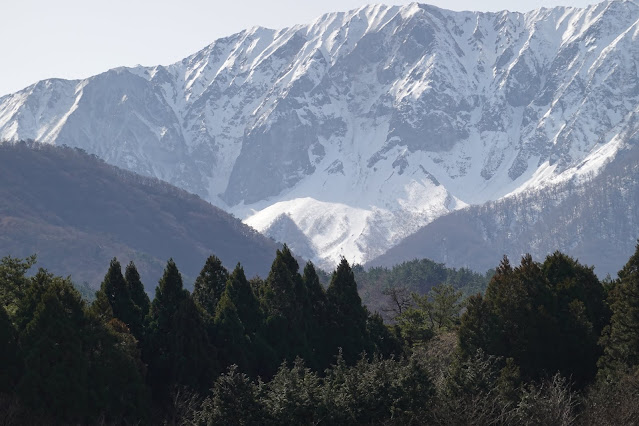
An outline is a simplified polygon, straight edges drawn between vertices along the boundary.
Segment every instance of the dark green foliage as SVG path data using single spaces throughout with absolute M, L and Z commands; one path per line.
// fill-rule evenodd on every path
M 205 400 L 200 410 L 195 414 L 196 424 L 204 425 L 225 424 L 252 424 L 293 425 L 320 424 L 342 425 L 359 424 L 423 424 L 428 412 L 428 404 L 434 397 L 434 389 L 423 367 L 416 360 L 399 361 L 392 359 L 385 360 L 375 357 L 370 361 L 362 357 L 354 367 L 348 367 L 340 354 L 336 364 L 326 371 L 323 378 L 304 366 L 303 361 L 297 358 L 292 367 L 282 364 L 270 382 L 252 382 L 248 376 L 239 373 L 236 366 L 230 367 L 228 372 L 219 377 L 212 390 L 213 395 Z
M 171 337 L 176 340 L 171 343 L 171 351 L 174 357 L 172 363 L 175 370 L 172 374 L 176 384 L 204 393 L 209 387 L 213 379 L 218 372 L 215 348 L 211 345 L 203 319 L 203 314 L 190 296 L 183 299 L 175 315 L 171 331 Z
M 268 279 L 247 280 L 240 264 L 229 276 L 211 317 L 185 289 L 175 263 L 170 259 L 149 308 L 140 346 L 129 325 L 117 318 L 131 311 L 134 324 L 146 299 L 133 291 L 144 289 L 132 264 L 124 280 L 114 259 L 100 291 L 89 309 L 69 281 L 42 270 L 27 279 L 29 261 L 5 260 L 0 265 L 10 311 L 0 305 L 0 422 L 12 424 L 157 424 L 393 424 L 630 424 L 637 421 L 637 365 L 634 304 L 638 294 L 639 247 L 616 281 L 609 280 L 604 288 L 591 269 L 560 253 L 553 253 L 540 265 L 526 255 L 515 269 L 504 258 L 484 295 L 474 295 L 464 302 L 465 312 L 460 319 L 459 291 L 449 284 L 434 286 L 426 296 L 413 296 L 414 306 L 403 309 L 392 328 L 385 325 L 380 314 L 369 314 L 359 298 L 354 272 L 344 259 L 337 268 L 325 293 L 313 264 L 307 263 L 302 277 L 288 248 L 279 251 Z M 600 380 L 581 401 L 573 389 L 582 390 L 593 382 L 596 360 L 602 350 L 596 345 L 600 330 L 608 323 L 609 313 L 603 299 L 607 291 L 614 318 L 604 334 L 605 352 L 600 361 Z M 277 291 L 285 300 L 273 299 Z M 20 291 L 10 288 L 14 280 Z M 215 376 L 230 365 L 226 374 Z
M 144 381 L 145 366 L 142 362 L 139 348 L 135 338 L 124 323 L 117 319 L 113 318 L 106 324 L 102 322 L 100 318 L 88 314 L 84 335 L 89 363 L 88 379 L 89 383 L 88 403 L 90 408 L 90 413 L 100 413 L 100 417 L 106 420 L 114 422 L 124 421 L 132 423 L 146 420 L 149 414 L 150 400 L 150 392 Z
M 283 359 L 291 362 L 298 356 L 308 360 L 314 366 L 318 365 L 308 333 L 313 314 L 308 292 L 302 277 L 299 273 L 299 265 L 286 245 L 282 249 L 277 251 L 276 256 L 262 291 L 262 304 L 266 313 L 265 332 L 266 339 L 278 355 L 278 359 Z M 317 292 L 317 288 L 311 289 L 321 299 L 317 302 L 322 303 L 321 296 Z M 316 310 L 317 315 L 322 306 L 318 306 Z M 311 287 L 317 283 L 311 282 Z
M 194 284 L 193 297 L 195 301 L 211 317 L 215 317 L 216 307 L 225 289 L 226 283 L 229 277 L 229 273 L 217 257 L 212 255 L 207 259 L 205 264 Z
M 285 362 L 280 367 L 277 373 L 265 386 L 261 402 L 273 423 L 283 425 L 301 425 L 318 424 L 322 419 L 319 407 L 321 402 L 320 387 L 320 380 L 317 374 L 305 367 L 303 361 L 299 357 L 289 369 Z
M 174 351 L 180 350 L 174 346 L 176 340 L 175 331 L 175 317 L 183 301 L 188 297 L 188 293 L 184 290 L 181 276 L 174 261 L 170 259 L 159 282 L 147 319 L 147 328 L 143 355 L 148 364 L 148 380 L 152 387 L 162 394 L 167 394 L 169 386 L 176 381 L 176 371 L 175 360 L 181 356 Z
M 239 372 L 236 364 L 229 367 L 228 372 L 221 375 L 216 381 L 212 390 L 212 396 L 206 399 L 202 405 L 202 409 L 195 415 L 196 424 L 211 426 L 222 424 L 229 425 L 264 425 L 265 413 L 258 399 L 258 388 L 246 374 Z
M 366 334 L 369 340 L 369 345 L 368 352 L 378 354 L 385 358 L 395 355 L 400 356 L 403 352 L 403 346 L 404 342 L 396 327 L 391 328 L 384 324 L 383 320 L 380 314 L 376 313 L 368 316 L 366 328 L 367 330 Z
M 415 361 L 398 361 L 391 359 L 384 360 L 376 357 L 369 361 L 363 356 L 354 367 L 349 368 L 340 354 L 333 368 L 326 371 L 321 390 L 322 404 L 327 423 L 339 425 L 362 424 L 380 424 L 391 419 L 395 423 L 420 423 L 428 408 L 427 402 L 432 398 L 434 389 L 423 367 Z
M 450 366 L 444 381 L 439 389 L 437 403 L 433 411 L 434 423 L 443 425 L 454 424 L 495 424 L 508 423 L 512 418 L 514 403 L 509 397 L 512 390 L 511 386 L 506 386 L 503 393 L 499 385 L 507 380 L 501 380 L 501 371 L 504 366 L 503 359 L 487 355 L 479 349 L 474 355 L 464 359 L 457 357 Z M 512 376 L 512 370 L 506 369 L 505 376 Z
M 12 315 L 18 307 L 18 303 L 24 296 L 30 281 L 26 277 L 26 272 L 36 263 L 36 257 L 34 255 L 24 259 L 14 258 L 10 256 L 4 257 L 0 260 L 0 305 L 4 307 L 8 314 Z
M 22 402 L 36 415 L 51 416 L 65 422 L 83 422 L 100 418 L 135 423 L 145 418 L 148 407 L 148 392 L 143 379 L 143 367 L 135 338 L 128 333 L 128 327 L 111 316 L 106 317 L 93 313 L 101 311 L 95 308 L 88 312 L 80 295 L 69 281 L 40 270 L 30 281 L 16 315 L 22 325 L 20 329 L 20 344 L 24 358 L 24 372 L 16 388 Z M 102 321 L 109 320 L 118 324 L 117 330 Z M 103 302 L 110 313 L 110 306 L 104 295 Z
M 21 370 L 21 364 L 18 349 L 17 333 L 4 307 L 0 305 L 0 393 L 7 393 L 13 390 Z
M 461 299 L 462 293 L 454 289 L 452 285 L 441 284 L 433 287 L 426 295 L 420 295 L 416 293 L 411 294 L 411 304 L 405 307 L 401 313 L 395 319 L 401 331 L 402 335 L 410 345 L 422 344 L 430 339 L 437 333 L 443 333 L 458 325 L 460 314 L 462 308 Z
M 546 258 L 541 266 L 542 272 L 552 292 L 553 306 L 548 309 L 553 317 L 558 331 L 554 344 L 556 345 L 550 355 L 552 362 L 548 364 L 547 371 L 552 374 L 552 369 L 561 372 L 564 377 L 570 377 L 577 385 L 582 386 L 591 381 L 597 372 L 596 363 L 602 352 L 598 342 L 603 329 L 610 319 L 610 312 L 605 303 L 604 288 L 591 267 L 585 267 L 570 257 L 560 252 L 556 252 Z
M 219 365 L 224 366 L 229 366 L 233 364 L 239 365 L 243 371 L 249 370 L 252 366 L 248 358 L 248 352 L 249 342 L 245 333 L 245 329 L 239 316 L 236 306 L 232 301 L 229 293 L 225 291 L 222 295 L 218 305 L 215 320 L 215 324 L 216 336 L 215 341 L 218 349 Z
M 477 296 L 468 300 L 468 308 L 462 319 L 460 331 L 460 347 L 465 355 L 470 356 L 480 348 L 488 354 L 513 358 L 521 370 L 522 376 L 525 380 L 547 377 L 559 371 L 582 387 L 592 379 L 596 372 L 596 360 L 601 352 L 596 341 L 607 318 L 607 310 L 603 301 L 603 288 L 591 269 L 583 266 L 573 259 L 558 252 L 547 257 L 543 264 L 535 263 L 529 255 L 522 258 L 521 265 L 513 269 L 506 258 L 502 261 L 489 285 L 484 298 Z
M 462 353 L 468 356 L 475 353 L 482 348 L 488 348 L 494 338 L 492 334 L 498 328 L 494 322 L 498 319 L 491 312 L 488 304 L 484 302 L 482 294 L 477 294 L 468 298 L 466 302 L 466 311 L 462 316 L 459 331 L 459 347 Z
M 338 348 L 342 348 L 344 358 L 348 364 L 354 363 L 362 352 L 366 349 L 367 343 L 366 325 L 367 319 L 367 312 L 361 303 L 353 273 L 346 259 L 343 258 L 333 275 L 327 291 L 327 303 L 330 320 L 329 346 L 334 352 Z
M 101 285 L 100 289 L 96 295 L 96 299 L 102 299 L 102 293 L 110 304 L 113 316 L 127 325 L 134 336 L 138 337 L 142 336 L 143 328 L 143 317 L 142 319 L 140 308 L 136 306 L 132 299 L 128 283 L 123 276 L 120 263 L 115 258 L 111 260 L 109 268 Z
M 298 297 L 301 290 L 301 278 L 298 272 L 300 267 L 285 244 L 282 250 L 277 250 L 275 259 L 272 265 L 268 276 L 265 282 L 265 286 L 263 299 L 269 316 L 278 316 L 286 318 L 291 321 L 300 320 L 293 317 L 300 312 L 300 307 L 298 304 Z
M 261 314 L 259 302 L 256 297 L 251 286 L 247 280 L 242 266 L 238 263 L 226 282 L 225 292 L 228 293 L 230 300 L 235 306 L 240 320 L 246 333 L 250 334 L 256 332 L 260 325 L 261 321 Z
M 140 276 L 134 263 L 132 261 L 126 266 L 125 273 L 125 279 L 133 303 L 136 307 L 136 323 L 143 325 L 145 317 L 148 315 L 150 307 L 150 300 L 141 281 Z
M 612 314 L 609 326 L 604 329 L 601 341 L 605 352 L 599 362 L 600 372 L 600 378 L 605 381 L 612 382 L 622 376 L 635 373 L 639 364 L 639 244 L 637 244 L 636 251 L 619 273 L 619 279 L 613 283 L 608 295 L 608 299 Z
M 328 343 L 328 330 L 326 326 L 329 316 L 328 311 L 326 294 L 321 284 L 316 269 L 312 263 L 308 262 L 304 268 L 302 280 L 305 289 L 304 308 L 304 327 L 310 352 L 305 360 L 313 369 L 317 371 L 322 369 L 329 365 L 334 354 Z
M 68 421 L 79 421 L 87 415 L 88 395 L 86 391 L 89 371 L 89 359 L 84 351 L 82 331 L 84 326 L 85 318 L 82 301 L 79 295 L 73 288 L 70 282 L 57 278 L 50 277 L 50 282 L 38 300 L 30 320 L 22 331 L 20 338 L 24 356 L 25 372 L 17 387 L 17 392 L 23 402 L 34 411 L 39 412 L 49 411 Z

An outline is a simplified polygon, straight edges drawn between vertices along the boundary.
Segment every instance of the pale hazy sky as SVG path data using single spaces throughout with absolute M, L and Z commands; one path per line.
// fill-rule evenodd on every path
M 309 23 L 323 13 L 353 9 L 369 3 L 405 4 L 411 1 L 347 0 L 183 0 L 177 1 L 155 0 L 0 0 L 0 96 L 19 90 L 41 79 L 56 77 L 63 78 L 83 78 L 120 66 L 169 64 L 196 52 L 216 39 L 256 25 L 272 28 L 281 28 L 300 23 Z M 469 0 L 429 0 L 424 2 L 452 10 L 477 10 L 488 11 L 507 10 L 526 11 L 541 7 L 551 7 L 560 5 L 583 7 L 598 0 L 486 0 L 481 2 Z

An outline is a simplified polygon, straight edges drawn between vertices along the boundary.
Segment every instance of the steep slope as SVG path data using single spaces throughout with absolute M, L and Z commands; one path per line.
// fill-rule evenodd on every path
M 371 259 L 434 219 L 466 206 L 499 199 L 510 193 L 540 188 L 599 171 L 604 160 L 613 158 L 639 124 L 639 5 L 633 0 L 603 2 L 585 9 L 567 8 L 540 9 L 526 14 L 453 12 L 416 3 L 402 7 L 368 6 L 354 11 L 324 15 L 311 24 L 280 30 L 254 28 L 217 41 L 177 64 L 148 68 L 116 69 L 82 81 L 46 80 L 0 100 L 0 139 L 33 138 L 43 142 L 81 147 L 113 164 L 170 182 L 233 212 L 257 229 L 279 239 L 293 232 L 300 249 L 314 254 L 314 260 L 332 267 L 341 254 L 358 263 Z M 280 226 L 289 220 L 294 226 Z
M 123 263 L 134 260 L 148 289 L 154 288 L 168 258 L 173 257 L 184 276 L 186 285 L 191 285 L 210 254 L 216 254 L 228 268 L 241 261 L 248 275 L 268 273 L 276 248 L 275 244 L 228 214 L 193 195 L 163 182 L 119 169 L 76 149 L 34 144 L 13 144 L 0 144 L 0 256 L 10 255 L 22 257 L 37 253 L 39 266 L 46 267 L 56 274 L 69 275 L 78 283 L 87 282 L 94 287 L 100 284 L 112 257 L 117 256 Z
M 580 184 L 567 182 L 541 190 L 526 192 L 480 206 L 472 206 L 437 219 L 400 243 L 381 256 L 369 262 L 368 266 L 391 266 L 411 259 L 425 257 L 457 267 L 468 267 L 480 271 L 496 267 L 504 253 L 516 262 L 524 253 L 530 253 L 538 260 L 558 249 L 579 259 L 582 263 L 595 266 L 595 272 L 603 278 L 607 273 L 614 277 L 625 263 L 625 259 L 634 251 L 639 235 L 639 134 L 635 134 L 629 146 L 619 155 L 620 159 L 607 165 L 601 173 Z

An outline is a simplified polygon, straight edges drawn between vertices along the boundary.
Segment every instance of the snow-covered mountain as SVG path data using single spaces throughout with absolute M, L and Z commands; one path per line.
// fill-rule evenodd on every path
M 467 207 L 439 218 L 405 239 L 382 255 L 368 262 L 366 266 L 391 266 L 418 258 L 427 258 L 457 268 L 464 267 L 480 271 L 496 268 L 505 253 L 512 261 L 516 265 L 524 254 L 530 253 L 536 261 L 541 261 L 550 253 L 559 250 L 577 258 L 582 264 L 595 266 L 595 271 L 602 279 L 608 274 L 614 277 L 627 261 L 627 257 L 635 251 L 639 232 L 639 133 L 636 133 L 628 147 L 621 152 L 614 161 L 607 164 L 599 174 L 581 182 L 568 181 L 539 189 L 534 189 L 480 205 Z
M 523 13 L 454 12 L 416 3 L 401 7 L 374 5 L 349 12 L 326 14 L 313 23 L 280 30 L 254 28 L 217 41 L 182 61 L 168 66 L 120 68 L 81 81 L 45 80 L 0 100 L 0 139 L 27 139 L 80 147 L 118 166 L 163 179 L 199 195 L 242 218 L 248 224 L 279 240 L 286 241 L 301 254 L 330 267 L 342 255 L 355 262 L 366 262 L 436 218 L 466 206 L 499 199 L 518 192 L 595 174 L 625 147 L 639 128 L 639 4 L 632 0 L 603 2 L 585 9 L 560 7 Z

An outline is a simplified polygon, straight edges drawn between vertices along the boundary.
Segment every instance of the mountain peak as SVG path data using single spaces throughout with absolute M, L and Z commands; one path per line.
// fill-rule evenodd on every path
M 639 85 L 633 65 L 639 58 L 632 34 L 639 15 L 636 1 L 605 2 L 585 8 L 540 9 L 527 13 L 453 12 L 418 2 L 403 6 L 368 5 L 351 11 L 325 14 L 310 24 L 275 30 L 255 27 L 214 42 L 180 62 L 167 66 L 118 70 L 77 82 L 60 82 L 0 99 L 0 139 L 32 139 L 80 147 L 114 164 L 173 183 L 231 211 L 260 230 L 307 236 L 305 247 L 315 250 L 314 260 L 330 265 L 342 255 L 360 263 L 378 254 L 436 218 L 471 204 L 478 204 L 599 172 L 604 160 L 613 158 L 636 127 Z

